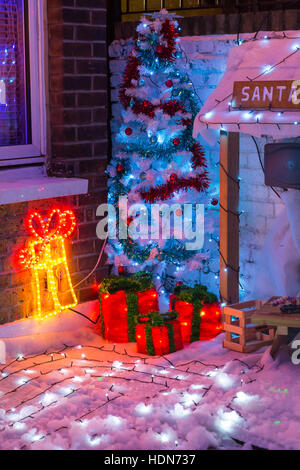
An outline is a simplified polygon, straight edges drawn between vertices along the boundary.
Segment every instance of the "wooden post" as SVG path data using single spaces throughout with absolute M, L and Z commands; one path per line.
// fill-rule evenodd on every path
M 238 303 L 239 299 L 239 218 L 238 214 L 239 206 L 239 133 L 221 131 L 220 138 L 220 291 L 222 301 L 228 304 Z

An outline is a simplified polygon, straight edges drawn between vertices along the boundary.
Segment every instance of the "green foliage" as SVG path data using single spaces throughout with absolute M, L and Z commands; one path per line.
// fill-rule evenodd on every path
M 138 323 L 143 324 L 145 324 L 153 326 L 163 326 L 169 321 L 173 321 L 177 319 L 179 314 L 175 311 L 171 311 L 166 313 L 152 312 L 150 313 L 145 315 L 141 314 L 138 319 Z
M 99 301 L 100 317 L 100 322 L 102 335 L 105 340 L 105 327 L 103 315 L 102 309 L 102 305 L 101 294 L 99 297 Z
M 129 342 L 134 342 L 136 341 L 135 334 L 136 318 L 138 313 L 138 297 L 136 293 L 132 292 L 127 292 L 126 294 L 127 308 L 128 330 L 128 334 Z
M 211 304 L 219 301 L 216 295 L 207 291 L 207 287 L 201 284 L 197 284 L 193 287 L 185 285 L 180 285 L 175 287 L 174 293 L 178 298 L 178 299 L 188 303 L 195 304 L 195 302 L 200 300 L 204 304 Z
M 149 273 L 143 272 L 139 272 L 134 274 L 129 277 L 119 276 L 113 275 L 108 278 L 105 278 L 102 282 L 99 289 L 100 294 L 106 293 L 113 294 L 119 291 L 124 291 L 127 293 L 136 293 L 145 291 L 154 287 L 152 281 L 152 277 Z

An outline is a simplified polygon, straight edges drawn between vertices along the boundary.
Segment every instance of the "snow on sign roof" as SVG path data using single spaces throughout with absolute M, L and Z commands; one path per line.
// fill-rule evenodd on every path
M 194 138 L 200 133 L 208 142 L 213 143 L 217 141 L 219 137 L 217 132 L 212 129 L 247 133 L 257 137 L 264 135 L 269 135 L 276 139 L 300 136 L 300 106 L 297 110 L 273 109 L 267 108 L 261 109 L 233 109 L 232 101 L 234 82 L 245 81 L 245 87 L 250 83 L 253 90 L 253 82 L 264 81 L 289 81 L 300 80 L 300 31 L 288 31 L 290 32 L 270 33 L 260 32 L 257 37 L 246 41 L 241 45 L 233 47 L 230 51 L 226 70 L 218 86 L 207 100 L 195 119 L 194 126 Z

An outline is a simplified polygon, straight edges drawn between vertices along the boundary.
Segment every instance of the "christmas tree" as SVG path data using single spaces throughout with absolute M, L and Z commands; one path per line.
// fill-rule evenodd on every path
M 152 213 L 153 204 L 178 205 L 176 215 L 181 216 L 184 204 L 194 204 L 189 221 L 192 227 L 194 222 L 195 204 L 206 204 L 213 199 L 208 193 L 209 178 L 205 156 L 200 144 L 192 137 L 193 122 L 199 108 L 194 86 L 187 73 L 189 66 L 184 60 L 184 54 L 180 44 L 178 23 L 175 15 L 163 10 L 149 18 L 143 17 L 138 27 L 138 38 L 128 60 L 118 97 L 123 107 L 122 123 L 117 135 L 118 151 L 114 153 L 108 169 L 109 179 L 109 203 L 114 205 L 120 217 L 119 230 L 121 223 L 126 224 L 129 229 L 135 228 Z M 108 259 L 122 274 L 124 267 L 130 272 L 146 270 L 153 273 L 156 286 L 162 295 L 172 289 L 176 281 L 199 281 L 200 269 L 208 271 L 209 251 L 202 249 L 198 250 L 186 249 L 185 240 L 174 237 L 176 230 L 174 221 L 171 226 L 171 239 L 164 239 L 161 234 L 154 240 L 153 232 L 145 230 L 139 239 L 130 236 L 110 239 L 107 248 Z M 128 198 L 128 207 L 141 204 L 141 208 L 131 215 L 119 203 L 119 197 Z M 167 223 L 162 213 L 158 213 L 154 211 L 157 225 Z M 149 210 L 145 216 L 142 209 L 146 205 Z

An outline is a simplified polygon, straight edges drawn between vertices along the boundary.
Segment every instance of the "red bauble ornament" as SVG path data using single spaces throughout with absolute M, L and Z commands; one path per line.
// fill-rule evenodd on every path
M 124 168 L 122 164 L 120 162 L 117 166 L 117 172 L 120 173 L 124 171 Z
M 133 132 L 131 128 L 128 127 L 127 129 L 126 127 L 125 134 L 128 136 L 132 135 Z
M 218 199 L 214 198 L 215 199 L 212 199 L 211 203 L 213 206 L 217 206 L 219 202 Z
M 167 80 L 166 85 L 168 87 L 172 87 L 173 85 L 173 81 L 171 80 Z
M 178 281 L 176 284 L 176 286 L 184 285 L 183 284 L 183 282 L 182 281 Z
M 125 269 L 124 266 L 120 266 L 119 265 L 118 270 L 119 275 L 123 275 L 125 273 Z
M 170 179 L 172 182 L 175 182 L 178 178 L 177 174 L 171 174 Z
M 164 49 L 163 50 L 163 46 L 162 45 L 158 45 L 156 50 L 158 54 L 162 54 Z
M 133 217 L 128 217 L 127 220 L 127 226 L 129 226 L 133 221 L 134 220 Z
M 176 147 L 177 146 L 181 143 L 180 142 L 179 138 L 174 138 L 173 143 Z

